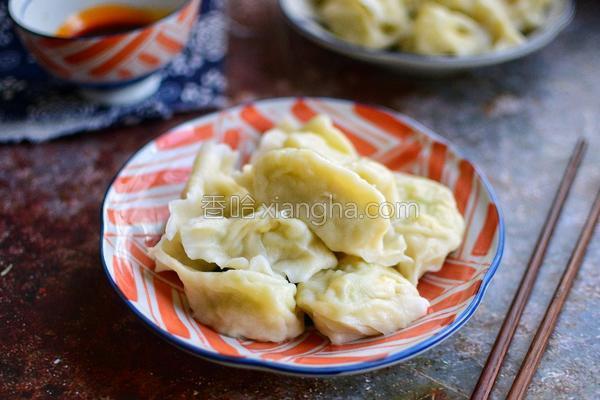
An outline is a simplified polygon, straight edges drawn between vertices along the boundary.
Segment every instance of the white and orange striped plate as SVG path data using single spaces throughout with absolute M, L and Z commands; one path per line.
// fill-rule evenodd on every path
M 403 361 L 436 345 L 456 331 L 472 316 L 500 262 L 504 243 L 504 228 L 499 208 L 489 183 L 473 164 L 464 158 L 448 143 L 419 124 L 395 112 L 348 101 L 320 98 L 284 98 L 259 101 L 205 116 L 179 126 L 146 145 L 131 158 L 118 174 L 106 193 L 102 210 L 101 255 L 109 281 L 135 314 L 172 344 L 201 357 L 230 365 L 303 375 L 335 375 L 363 372 Z M 194 320 L 188 307 L 181 283 L 173 272 L 157 273 L 147 251 L 159 239 L 168 216 L 167 202 L 178 197 L 188 177 L 194 157 L 203 141 L 214 139 L 239 150 L 244 160 L 252 153 L 262 132 L 272 127 L 275 122 L 287 117 L 303 122 L 318 113 L 327 113 L 353 142 L 361 154 L 374 158 L 391 168 L 429 177 L 443 183 L 452 189 L 468 224 L 463 245 L 449 257 L 441 271 L 425 275 L 418 285 L 419 292 L 431 302 L 429 313 L 406 328 L 390 335 L 369 338 L 336 347 L 311 328 L 297 339 L 277 344 L 229 338 Z

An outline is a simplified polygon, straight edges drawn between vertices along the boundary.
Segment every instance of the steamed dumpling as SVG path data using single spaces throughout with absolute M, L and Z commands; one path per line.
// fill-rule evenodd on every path
M 465 14 L 453 11 L 439 4 L 427 3 L 419 9 L 415 22 L 414 28 L 413 49 L 416 53 L 434 55 L 471 55 L 483 53 L 491 48 L 491 39 L 486 31 L 474 20 Z
M 473 17 L 491 33 L 493 40 L 493 45 L 494 49 L 499 50 L 515 46 L 520 44 L 525 41 L 524 35 L 519 31 L 509 15 L 506 5 L 500 0 L 475 0 L 473 11 Z
M 376 212 L 379 205 L 386 201 L 384 196 L 373 186 L 349 169 L 329 161 L 312 150 L 287 148 L 268 152 L 257 160 L 253 170 L 254 174 L 253 193 L 258 201 L 268 205 L 276 205 L 283 208 L 290 208 L 293 216 L 304 221 L 309 227 L 325 244 L 331 250 L 359 256 L 370 262 L 377 262 L 381 260 L 387 265 L 392 265 L 404 258 L 404 244 L 402 239 L 398 239 L 393 242 L 396 248 L 384 248 L 384 238 L 391 226 L 390 219 Z
M 304 331 L 303 313 L 295 305 L 296 286 L 286 281 L 283 277 L 252 270 L 230 270 L 223 272 L 201 272 L 182 265 L 174 265 L 172 269 L 177 273 L 184 286 L 184 290 L 195 319 L 213 328 L 219 332 L 232 337 L 243 337 L 260 341 L 279 342 L 296 337 Z
M 362 178 L 376 188 L 380 192 L 381 192 L 387 202 L 393 204 L 398 203 L 398 197 L 395 177 L 392 171 L 382 164 L 364 157 L 343 165 L 358 174 Z
M 251 162 L 255 162 L 269 151 L 286 148 L 307 149 L 314 151 L 328 160 L 352 170 L 382 193 L 386 200 L 395 203 L 397 195 L 395 185 L 395 178 L 392 172 L 382 164 L 368 158 L 359 156 L 354 146 L 341 131 L 334 126 L 331 118 L 323 114 L 316 116 L 301 127 L 297 128 L 290 124 L 283 124 L 278 128 L 273 129 L 264 134 Z M 251 166 L 246 166 L 237 181 L 247 187 L 251 187 L 252 173 Z
M 235 169 L 239 154 L 226 145 L 212 142 L 205 142 L 202 146 L 194 161 L 191 174 L 182 194 L 182 199 L 174 200 L 169 203 L 170 216 L 165 231 L 167 238 L 171 241 L 175 236 L 180 226 L 191 219 L 203 215 L 208 215 L 212 217 L 228 216 L 241 216 L 254 210 L 254 200 L 246 188 L 237 182 L 234 177 Z
M 287 277 L 293 283 L 306 281 L 317 272 L 323 269 L 333 268 L 337 263 L 336 257 L 308 227 L 301 220 L 279 216 L 269 216 L 264 209 L 243 218 L 196 218 L 183 225 L 180 232 L 184 249 L 189 258 L 217 264 L 220 268 L 247 269 L 271 269 L 275 272 Z
M 409 31 L 410 21 L 407 10 L 402 0 L 323 0 L 318 10 L 321 18 L 334 34 L 351 43 L 371 48 L 381 48 L 386 47 L 396 42 Z
M 407 326 L 416 319 L 426 314 L 429 304 L 427 300 L 420 296 L 415 287 L 399 273 L 395 269 L 367 263 L 357 258 L 346 258 L 337 269 L 318 272 L 310 281 L 298 285 L 297 303 L 312 319 L 317 329 L 335 344 L 341 344 L 364 337 L 390 333 Z
M 407 245 L 406 254 L 409 258 L 399 263 L 397 268 L 412 284 L 416 285 L 419 278 L 427 272 L 440 270 L 447 255 L 459 247 L 462 241 L 465 226 L 463 218 L 458 210 L 452 193 L 448 188 L 441 184 L 429 179 L 401 173 L 397 173 L 397 185 L 399 197 L 403 202 L 414 203 L 418 206 L 418 215 L 412 213 L 406 218 L 395 218 L 392 222 L 396 234 L 404 236 Z
M 546 19 L 549 13 L 551 7 L 554 2 L 553 0 L 508 0 L 508 12 L 512 20 L 520 31 L 529 31 L 540 27 Z
M 513 17 L 511 10 L 512 5 L 514 2 L 510 0 L 435 0 L 453 10 L 460 12 L 476 21 L 484 29 L 488 32 L 491 37 L 491 41 L 493 49 L 500 49 L 515 46 L 523 42 L 525 38 L 519 30 L 519 20 Z
M 268 151 L 283 148 L 299 148 L 310 149 L 317 152 L 324 157 L 333 161 L 346 162 L 358 158 L 358 155 L 353 145 L 343 133 L 333 125 L 333 123 L 329 117 L 321 114 L 311 119 L 304 125 L 298 128 L 289 123 L 285 123 L 276 128 L 270 130 L 263 135 L 258 148 L 252 158 L 252 162 L 254 162 Z

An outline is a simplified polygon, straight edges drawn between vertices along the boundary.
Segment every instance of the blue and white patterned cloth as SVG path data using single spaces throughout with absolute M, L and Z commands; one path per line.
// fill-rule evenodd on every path
M 155 95 L 137 105 L 106 107 L 83 100 L 74 88 L 48 76 L 36 63 L 22 46 L 14 31 L 7 10 L 7 0 L 0 0 L 0 142 L 6 142 L 26 140 L 38 142 L 64 135 L 104 128 L 115 125 L 134 124 L 150 118 L 169 118 L 175 113 L 223 106 L 225 102 L 223 94 L 227 82 L 223 74 L 223 60 L 226 53 L 227 39 L 227 25 L 224 10 L 224 0 L 203 0 L 200 16 L 200 22 L 195 25 L 187 48 L 162 72 L 164 76 L 161 87 Z

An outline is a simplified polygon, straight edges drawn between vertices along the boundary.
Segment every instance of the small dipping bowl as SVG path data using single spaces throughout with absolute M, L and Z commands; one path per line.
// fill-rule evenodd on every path
M 153 95 L 159 88 L 161 81 L 160 70 L 181 52 L 188 40 L 193 26 L 197 19 L 201 0 L 119 0 L 113 2 L 109 0 L 9 0 L 9 14 L 23 43 L 40 65 L 52 75 L 62 80 L 79 86 L 83 96 L 95 102 L 111 105 L 135 104 Z M 151 10 L 167 10 L 164 17 L 141 27 L 135 27 L 121 32 L 75 37 L 61 37 L 56 33 L 69 17 L 87 9 L 108 4 L 115 4 Z

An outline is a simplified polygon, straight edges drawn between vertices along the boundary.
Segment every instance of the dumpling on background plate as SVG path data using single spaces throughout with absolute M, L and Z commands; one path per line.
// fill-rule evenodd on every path
M 381 192 L 387 202 L 393 204 L 397 203 L 399 200 L 396 185 L 395 177 L 392 171 L 382 164 L 365 157 L 349 162 L 345 166 L 357 174 Z
M 393 240 L 394 248 L 385 247 L 384 238 L 392 226 L 390 220 L 378 212 L 378 206 L 385 202 L 385 198 L 376 188 L 350 169 L 328 160 L 311 150 L 286 148 L 268 152 L 258 159 L 253 168 L 253 193 L 257 201 L 266 205 L 276 205 L 282 208 L 291 208 L 294 217 L 303 220 L 309 227 L 325 244 L 330 250 L 358 256 L 370 262 L 383 262 L 392 266 L 404 258 L 404 244 L 402 239 Z
M 463 51 L 451 54 L 457 55 L 478 54 L 494 49 L 500 49 L 519 45 L 526 39 L 521 30 L 527 30 L 528 21 L 531 22 L 537 19 L 541 23 L 547 16 L 548 7 L 553 0 L 435 0 L 435 2 L 424 2 L 419 11 L 419 15 L 426 10 L 428 14 L 435 10 L 440 17 L 444 14 L 456 22 L 454 26 L 454 32 L 446 31 L 456 44 L 464 45 Z M 425 28 L 429 27 L 432 31 L 437 29 L 437 25 L 431 25 L 438 23 L 440 27 L 444 28 L 443 19 L 431 19 L 428 24 L 422 23 L 419 32 L 415 27 L 415 36 L 427 35 Z M 469 48 L 473 49 L 476 42 L 485 42 L 485 46 L 477 52 L 465 52 Z M 486 35 L 474 34 L 481 31 Z
M 506 5 L 500 0 L 475 0 L 475 4 L 473 10 L 473 17 L 490 32 L 493 38 L 493 49 L 499 50 L 516 46 L 522 43 L 526 40 L 524 35 L 518 30 L 516 25 L 511 19 Z
M 548 18 L 552 4 L 558 4 L 556 0 L 315 0 L 297 1 L 310 3 L 318 21 L 333 34 L 344 41 L 372 49 L 390 51 L 409 52 L 424 55 L 461 57 L 484 54 L 521 45 L 526 39 L 526 35 L 543 25 Z M 372 56 L 367 52 L 362 58 Z M 285 12 L 293 15 L 293 10 Z
M 347 257 L 341 261 L 337 269 L 320 272 L 307 282 L 300 284 L 296 298 L 299 307 L 311 317 L 317 329 L 331 340 L 332 344 L 341 344 L 365 337 L 391 333 L 403 328 L 427 313 L 429 302 L 419 294 L 416 288 L 395 269 L 365 262 L 357 258 Z
M 336 257 L 310 229 L 301 220 L 282 216 L 271 216 L 264 209 L 243 218 L 211 218 L 201 217 L 190 220 L 180 228 L 183 247 L 189 258 L 216 264 L 221 268 L 246 269 L 270 269 L 287 278 L 293 283 L 306 281 L 317 272 L 323 269 L 333 268 L 337 263 Z
M 520 31 L 530 31 L 542 26 L 546 19 L 554 0 L 512 0 L 508 2 L 508 12 L 512 20 Z
M 351 43 L 371 48 L 384 48 L 400 40 L 409 31 L 410 21 L 408 13 L 403 1 L 397 0 L 322 0 L 318 9 L 320 17 L 332 32 L 341 38 Z
M 165 233 L 169 240 L 173 239 L 181 225 L 193 218 L 208 214 L 214 217 L 227 217 L 235 214 L 252 211 L 254 202 L 248 190 L 234 179 L 235 166 L 238 161 L 239 154 L 226 145 L 213 142 L 205 142 L 201 147 L 194 161 L 191 174 L 180 198 L 169 203 L 170 216 L 166 226 Z
M 278 275 L 252 270 L 230 270 L 222 272 L 203 272 L 181 265 L 173 265 L 173 269 L 183 283 L 185 293 L 194 318 L 222 333 L 232 337 L 241 337 L 268 342 L 279 342 L 296 337 L 304 331 L 304 322 L 303 313 L 297 308 L 295 298 L 296 286 Z
M 453 11 L 439 4 L 433 3 L 428 3 L 419 8 L 414 24 L 414 34 L 411 41 L 412 50 L 416 53 L 430 55 L 448 55 L 459 56 L 480 54 L 491 49 L 491 39 L 487 31 L 474 20 L 465 14 Z
M 458 209 L 452 192 L 445 186 L 430 179 L 402 173 L 396 173 L 399 198 L 404 202 L 417 204 L 418 210 L 418 215 L 411 214 L 391 220 L 396 234 L 403 236 L 407 244 L 406 254 L 408 258 L 400 262 L 397 268 L 413 285 L 417 284 L 419 278 L 429 271 L 439 271 L 442 267 L 445 259 L 449 253 L 457 249 L 462 242 L 465 225 L 464 220 Z

